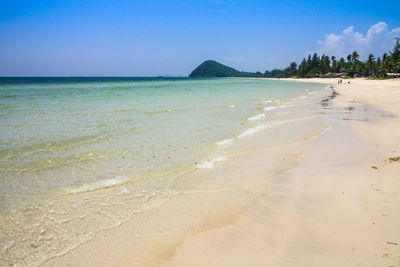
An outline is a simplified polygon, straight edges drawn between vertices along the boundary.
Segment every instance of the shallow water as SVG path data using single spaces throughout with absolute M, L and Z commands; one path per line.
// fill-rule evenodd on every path
M 146 78 L 2 78 L 0 82 L 0 195 L 1 262 L 5 264 L 17 263 L 34 265 L 68 252 L 83 242 L 93 239 L 98 231 L 119 226 L 136 214 L 160 205 L 169 199 L 191 190 L 204 190 L 197 185 L 209 184 L 207 190 L 224 190 L 227 186 L 227 180 L 210 179 L 216 174 L 202 172 L 215 170 L 220 166 L 238 160 L 238 156 L 261 148 L 265 151 L 301 142 L 321 133 L 327 127 L 319 122 L 317 116 L 321 106 L 319 102 L 322 96 L 329 94 L 329 90 L 323 85 L 268 80 L 229 78 L 224 79 Z M 289 132 L 299 128 L 300 141 Z M 303 124 L 311 125 L 310 129 L 302 133 L 301 128 Z M 244 185 L 245 181 L 240 180 L 235 186 Z M 264 133 L 259 141 L 260 131 Z

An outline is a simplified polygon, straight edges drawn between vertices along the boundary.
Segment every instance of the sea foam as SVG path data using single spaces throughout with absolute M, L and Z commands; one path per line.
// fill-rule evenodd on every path
M 128 194 L 131 192 L 127 189 L 125 188 L 127 187 L 121 187 L 121 191 L 117 193 L 117 195 Z
M 233 139 L 231 138 L 227 139 L 221 141 L 215 143 L 220 146 L 232 144 L 233 143 Z
M 198 168 L 202 169 L 203 168 L 212 168 L 214 167 L 214 163 L 219 162 L 226 161 L 227 159 L 226 157 L 220 156 L 218 157 L 208 161 L 204 161 L 198 164 L 197 167 Z
M 263 113 L 247 118 L 248 121 L 255 121 L 260 119 L 265 118 L 265 114 Z
M 264 108 L 264 111 L 270 111 L 276 109 L 280 108 L 279 109 L 290 107 L 294 105 L 288 104 L 288 105 L 272 106 L 268 106 Z
M 264 110 L 264 111 L 268 111 L 273 110 L 277 108 L 276 106 L 267 106 L 269 107 L 265 107 Z
M 68 187 L 65 190 L 66 192 L 71 193 L 80 193 L 85 192 L 92 191 L 116 185 L 125 183 L 128 179 L 126 177 L 118 176 L 117 177 L 110 179 L 102 180 L 89 183 L 82 184 L 78 186 L 74 186 Z
M 268 124 L 263 124 L 265 125 L 260 125 L 256 127 L 245 130 L 243 133 L 238 136 L 238 138 L 241 138 L 252 135 L 261 130 L 267 128 L 271 126 Z
M 273 98 L 266 98 L 268 99 L 264 99 L 263 98 L 262 103 L 266 104 L 275 103 L 273 102 L 277 103 L 280 102 L 279 99 Z

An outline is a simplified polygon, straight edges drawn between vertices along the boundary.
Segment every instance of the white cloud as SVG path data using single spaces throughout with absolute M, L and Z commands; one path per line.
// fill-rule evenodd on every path
M 318 41 L 317 43 L 321 46 L 318 52 L 320 54 L 326 54 L 330 56 L 345 57 L 354 51 L 358 51 L 361 59 L 365 59 L 371 53 L 378 57 L 382 56 L 382 54 L 392 49 L 396 37 L 400 37 L 400 27 L 389 31 L 387 24 L 384 22 L 379 22 L 378 24 L 372 25 L 365 35 L 365 36 L 361 33 L 354 31 L 354 26 L 350 26 L 343 30 L 341 34 L 330 33 L 326 35 L 324 41 Z

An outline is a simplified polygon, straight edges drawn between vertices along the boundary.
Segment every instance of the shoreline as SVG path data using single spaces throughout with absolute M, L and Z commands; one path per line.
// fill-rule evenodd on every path
M 298 167 L 290 171 L 273 184 L 269 194 L 258 203 L 251 213 L 243 216 L 241 221 L 227 229 L 202 234 L 181 247 L 175 257 L 167 266 L 179 266 L 190 265 L 201 266 L 210 261 L 207 265 L 266 266 L 396 266 L 400 264 L 400 231 L 397 226 L 400 219 L 400 182 L 398 178 L 400 166 L 396 160 L 400 154 L 400 119 L 400 80 L 376 81 L 352 79 L 350 84 L 337 85 L 337 79 L 285 79 L 300 82 L 311 82 L 331 84 L 340 95 L 333 100 L 333 105 L 343 111 L 343 117 L 336 115 L 328 119 L 333 127 L 330 131 L 310 144 Z M 350 113 L 359 110 L 366 113 L 352 118 Z M 372 115 L 367 113 L 372 110 Z
M 244 166 L 233 170 L 240 175 L 263 178 L 254 180 L 255 184 L 243 186 L 239 182 L 236 189 L 234 180 L 230 188 L 213 191 L 213 187 L 181 194 L 170 200 L 164 205 L 147 212 L 135 223 L 129 221 L 117 228 L 101 232 L 90 241 L 59 257 L 51 259 L 43 265 L 48 266 L 81 265 L 89 266 L 103 265 L 174 266 L 250 266 L 297 266 L 394 265 L 400 264 L 400 231 L 397 226 L 400 216 L 400 182 L 398 178 L 400 163 L 388 159 L 400 156 L 400 144 L 395 140 L 400 140 L 399 117 L 400 81 L 374 81 L 359 79 L 351 79 L 351 84 L 336 85 L 337 79 L 280 79 L 300 82 L 333 84 L 333 88 L 340 94 L 336 98 L 321 101 L 323 121 L 313 128 L 292 147 L 284 148 L 273 155 L 261 150 L 255 155 L 230 161 L 232 165 Z M 271 165 L 270 172 L 274 176 L 264 177 L 268 166 L 262 165 Z M 147 234 L 138 235 L 140 231 Z

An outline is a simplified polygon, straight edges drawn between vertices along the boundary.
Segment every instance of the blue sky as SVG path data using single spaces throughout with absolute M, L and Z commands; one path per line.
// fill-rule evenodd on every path
M 13 1 L 1 0 L 0 5 L 0 76 L 147 76 L 168 75 L 179 76 L 188 75 L 192 69 L 206 59 L 213 59 L 241 70 L 254 71 L 285 67 L 292 61 L 299 61 L 310 52 L 328 53 L 329 55 L 342 56 L 352 50 L 356 49 L 361 51 L 361 59 L 371 52 L 378 56 L 392 47 L 394 36 L 400 36 L 400 1 L 259 1 L 215 0 L 191 1 L 179 0 L 157 1 L 144 0 L 122 1 L 70 1 L 66 0 L 62 1 Z

